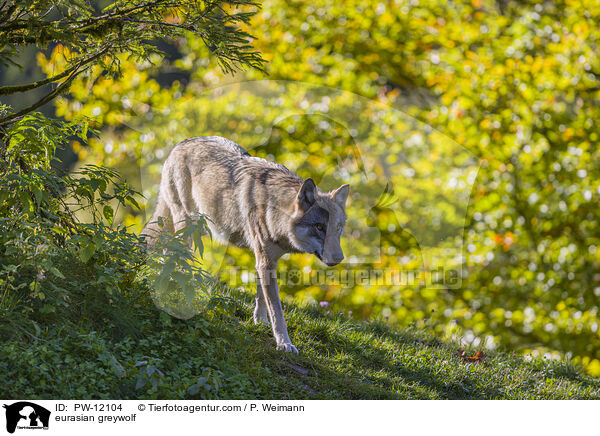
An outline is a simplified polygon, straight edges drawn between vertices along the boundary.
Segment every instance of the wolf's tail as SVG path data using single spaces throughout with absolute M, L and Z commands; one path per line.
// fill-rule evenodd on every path
M 152 244 L 153 242 L 161 231 L 167 231 L 172 233 L 174 232 L 173 219 L 172 214 L 165 200 L 159 195 L 158 203 L 157 203 L 155 211 L 150 220 L 141 232 L 140 236 L 143 236 L 148 244 Z M 163 223 L 162 227 L 158 224 L 160 219 Z

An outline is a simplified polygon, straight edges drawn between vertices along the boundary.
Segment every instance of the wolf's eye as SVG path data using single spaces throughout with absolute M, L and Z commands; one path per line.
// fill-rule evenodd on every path
M 317 230 L 322 231 L 324 230 L 324 226 L 321 224 L 316 224 L 315 226 Z

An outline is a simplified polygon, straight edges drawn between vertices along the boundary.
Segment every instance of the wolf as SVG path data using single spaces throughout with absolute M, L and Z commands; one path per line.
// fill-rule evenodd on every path
M 257 290 L 253 319 L 255 323 L 271 324 L 277 348 L 286 352 L 299 353 L 290 340 L 281 304 L 276 276 L 277 261 L 284 253 L 311 253 L 328 266 L 338 265 L 344 258 L 340 242 L 347 218 L 346 203 L 349 193 L 349 185 L 345 184 L 331 192 L 321 192 L 311 178 L 303 179 L 282 165 L 253 156 L 233 141 L 217 136 L 189 138 L 177 144 L 169 154 L 163 167 L 156 210 L 141 234 L 151 242 L 160 229 L 157 223 L 161 217 L 164 222 L 162 230 L 176 232 L 186 225 L 186 220 L 195 214 L 205 214 L 208 218 L 207 223 L 213 237 L 222 242 L 253 250 L 257 275 Z

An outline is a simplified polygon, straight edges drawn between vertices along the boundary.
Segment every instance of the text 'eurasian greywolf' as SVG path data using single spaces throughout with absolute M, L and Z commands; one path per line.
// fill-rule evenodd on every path
M 186 226 L 186 219 L 200 212 L 208 217 L 208 226 L 213 236 L 222 242 L 252 249 L 255 253 L 257 276 L 257 291 L 254 322 L 271 323 L 278 349 L 295 353 L 299 352 L 290 340 L 279 297 L 276 273 L 278 259 L 285 253 L 313 253 L 329 267 L 340 263 L 344 257 L 340 244 L 346 220 L 345 205 L 349 192 L 349 185 L 344 185 L 329 193 L 320 192 L 311 178 L 304 180 L 283 166 L 260 158 L 250 156 L 242 147 L 222 137 L 199 137 L 182 141 L 174 147 L 164 164 L 156 210 L 142 234 L 150 238 L 159 228 L 156 223 L 161 216 L 165 221 L 164 229 L 175 232 Z

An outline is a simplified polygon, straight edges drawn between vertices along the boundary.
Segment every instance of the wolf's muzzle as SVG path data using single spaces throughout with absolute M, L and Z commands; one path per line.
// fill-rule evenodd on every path
M 338 259 L 333 259 L 332 261 L 324 262 L 326 265 L 331 267 L 339 264 L 344 258 L 343 257 Z
M 339 264 L 344 258 L 344 256 L 337 258 L 335 258 L 331 260 L 327 260 L 323 259 L 322 255 L 316 251 L 313 254 L 319 258 L 323 263 L 330 267 Z

